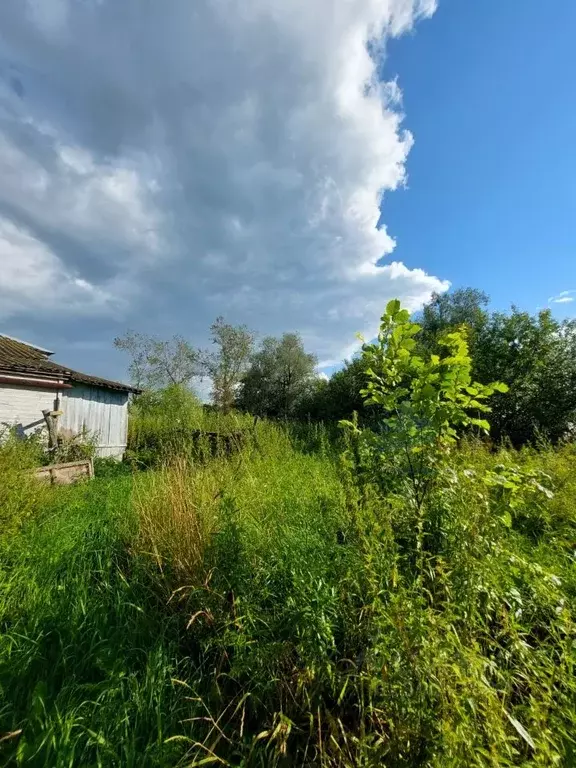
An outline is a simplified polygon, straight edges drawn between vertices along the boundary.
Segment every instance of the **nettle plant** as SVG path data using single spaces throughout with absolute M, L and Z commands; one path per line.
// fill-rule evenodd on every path
M 419 514 L 446 467 L 451 452 L 463 430 L 474 430 L 487 435 L 491 426 L 485 416 L 491 410 L 486 400 L 495 392 L 507 392 L 507 385 L 497 382 L 485 385 L 472 381 L 471 372 L 472 363 L 464 329 L 448 333 L 441 339 L 446 355 L 432 355 L 426 360 L 416 353 L 417 343 L 415 337 L 422 328 L 411 320 L 409 311 L 401 308 L 400 300 L 391 300 L 382 317 L 376 343 L 363 345 L 363 359 L 368 380 L 367 387 L 361 391 L 366 406 L 378 406 L 382 416 L 376 429 L 360 429 L 356 420 L 339 422 L 361 445 L 365 456 L 370 458 L 375 469 L 390 472 L 390 467 L 395 467 L 400 486 L 397 490 L 407 493 Z

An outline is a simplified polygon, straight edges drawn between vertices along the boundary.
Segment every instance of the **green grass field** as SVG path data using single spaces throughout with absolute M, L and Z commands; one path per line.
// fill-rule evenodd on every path
M 26 451 L 6 448 L 0 452 L 0 555 L 0 764 L 55 767 L 216 765 L 241 766 L 576 766 L 576 685 L 574 675 L 574 601 L 576 586 L 576 449 L 572 446 L 493 454 L 478 444 L 462 444 L 453 457 L 453 480 L 437 491 L 429 511 L 434 545 L 415 556 L 412 511 L 399 497 L 362 482 L 360 469 L 344 459 L 320 427 L 289 433 L 283 428 L 260 423 L 256 437 L 238 453 L 195 463 L 179 458 L 166 467 L 131 475 L 103 477 L 72 488 L 45 488 L 25 476 Z M 489 496 L 478 477 L 498 465 L 546 471 L 554 495 L 537 493 L 534 485 Z

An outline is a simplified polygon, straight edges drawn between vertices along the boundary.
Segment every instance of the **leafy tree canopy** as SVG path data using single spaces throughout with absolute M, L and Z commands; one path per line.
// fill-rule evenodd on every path
M 299 404 L 298 413 L 301 418 L 310 418 L 322 421 L 332 421 L 347 418 L 355 411 L 360 412 L 363 407 L 363 400 L 360 391 L 367 385 L 367 378 L 361 357 L 356 357 L 350 361 L 346 361 L 343 368 L 335 372 L 328 381 L 319 379 Z
M 492 432 L 495 440 L 510 439 L 515 446 L 534 440 L 540 435 L 555 442 L 572 429 L 576 418 L 576 324 L 574 320 L 561 322 L 554 319 L 549 310 L 544 310 L 533 316 L 514 307 L 508 312 L 487 312 L 488 296 L 474 289 L 468 288 L 433 298 L 418 317 L 423 327 L 419 340 L 419 349 L 436 353 L 441 335 L 462 327 L 466 327 L 473 363 L 473 375 L 481 384 L 496 380 L 505 382 L 509 388 L 509 393 L 497 395 L 493 400 Z
M 220 410 L 227 412 L 233 407 L 237 389 L 249 365 L 254 343 L 254 335 L 245 325 L 235 326 L 225 322 L 221 315 L 211 326 L 213 349 L 202 354 L 202 365 L 212 381 L 212 401 Z
M 422 311 L 415 315 L 414 319 L 421 327 L 417 343 L 419 354 L 441 353 L 441 337 L 448 331 L 460 329 L 465 331 L 472 359 L 476 357 L 476 343 L 489 318 L 487 307 L 489 303 L 489 297 L 482 291 L 472 288 L 462 288 L 449 293 L 439 294 L 433 294 L 430 302 L 423 307 Z
M 294 415 L 298 406 L 316 382 L 315 370 L 317 363 L 316 357 L 306 352 L 299 334 L 287 333 L 280 338 L 268 337 L 264 339 L 259 350 L 252 356 L 251 363 L 242 381 L 237 400 L 238 407 L 258 415 L 275 416 L 287 416 Z
M 202 374 L 202 368 L 200 352 L 181 336 L 177 335 L 168 340 L 162 340 L 146 334 L 128 330 L 123 336 L 115 338 L 114 343 L 116 348 L 128 354 L 130 361 L 128 369 L 132 382 L 138 387 L 151 390 L 158 390 L 173 386 L 190 386 L 193 379 Z

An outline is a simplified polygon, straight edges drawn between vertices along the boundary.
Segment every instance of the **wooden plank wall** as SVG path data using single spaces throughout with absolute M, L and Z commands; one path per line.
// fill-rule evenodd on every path
M 73 388 L 65 391 L 63 395 L 61 408 L 63 412 L 59 425 L 61 430 L 69 430 L 74 433 L 80 433 L 84 427 L 92 434 L 96 434 L 98 447 L 97 455 L 121 458 L 126 448 L 127 440 L 128 414 L 127 408 L 128 394 L 124 392 L 86 385 L 74 384 Z

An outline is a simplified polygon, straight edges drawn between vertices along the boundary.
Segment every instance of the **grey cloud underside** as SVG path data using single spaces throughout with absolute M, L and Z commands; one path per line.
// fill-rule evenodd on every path
M 433 0 L 294 0 L 290 3 L 273 0 L 172 0 L 168 4 L 135 0 L 4 0 L 0 7 L 0 258 L 20 261 L 22 268 L 43 276 L 26 290 L 17 287 L 26 279 L 0 282 L 0 315 L 24 322 L 33 312 L 55 328 L 69 327 L 70 314 L 83 318 L 75 333 L 98 323 L 103 332 L 123 324 L 166 333 L 181 331 L 200 341 L 215 313 L 250 323 L 268 334 L 298 328 L 323 360 L 338 360 L 353 341 L 355 331 L 371 332 L 386 299 L 399 295 L 414 307 L 446 285 L 432 276 L 394 264 L 379 268 L 374 265 L 395 246 L 385 229 L 377 229 L 381 193 L 404 183 L 404 163 L 413 138 L 403 130 L 395 90 L 374 82 L 375 67 L 366 50 L 368 40 L 398 34 L 435 9 Z

